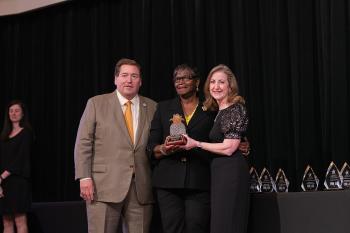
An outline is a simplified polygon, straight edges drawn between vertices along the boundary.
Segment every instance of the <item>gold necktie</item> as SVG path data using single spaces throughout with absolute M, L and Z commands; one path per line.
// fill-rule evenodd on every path
M 125 102 L 126 108 L 124 115 L 127 128 L 131 139 L 132 143 L 134 143 L 134 139 L 133 126 L 133 120 L 131 106 L 132 102 L 130 101 L 129 100 L 126 104 Z

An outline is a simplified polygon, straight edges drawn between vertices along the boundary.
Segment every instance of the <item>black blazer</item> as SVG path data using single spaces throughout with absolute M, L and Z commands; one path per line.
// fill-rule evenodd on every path
M 179 99 L 178 97 L 174 99 L 165 101 L 159 103 L 151 124 L 150 133 L 147 150 L 153 165 L 153 171 L 152 178 L 153 186 L 159 188 L 181 188 L 205 190 L 209 190 L 210 184 L 210 170 L 211 154 L 198 148 L 187 151 L 181 151 L 165 156 L 158 160 L 154 158 L 153 153 L 154 146 L 164 143 L 165 139 L 170 133 L 171 117 L 177 113 L 184 117 L 183 110 Z M 200 141 L 209 141 L 209 133 L 213 124 L 216 112 L 206 111 L 204 112 L 200 103 L 186 128 L 186 133 L 191 137 Z

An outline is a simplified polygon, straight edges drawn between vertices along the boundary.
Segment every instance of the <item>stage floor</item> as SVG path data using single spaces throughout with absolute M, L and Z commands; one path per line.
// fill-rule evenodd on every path
M 299 192 L 291 193 L 273 193 L 251 194 L 251 200 L 249 226 L 248 233 L 350 233 L 350 191 L 346 191 Z M 87 225 L 85 209 L 85 204 L 81 201 L 75 202 L 63 202 L 33 203 L 32 209 L 28 215 L 29 219 L 29 228 L 31 233 L 87 233 Z M 155 213 L 154 219 L 150 233 L 161 233 L 159 214 Z

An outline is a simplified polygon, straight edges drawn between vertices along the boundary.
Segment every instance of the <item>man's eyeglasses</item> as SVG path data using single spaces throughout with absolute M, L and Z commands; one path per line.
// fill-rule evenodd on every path
M 189 76 L 181 76 L 183 77 L 180 76 L 178 77 L 176 77 L 173 79 L 175 83 L 183 82 L 187 82 L 193 79 L 193 77 Z

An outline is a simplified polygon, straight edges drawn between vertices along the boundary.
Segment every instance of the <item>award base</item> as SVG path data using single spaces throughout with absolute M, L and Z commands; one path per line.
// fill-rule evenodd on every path
M 174 145 L 185 145 L 187 142 L 187 140 L 185 136 L 181 135 L 176 135 L 174 136 L 167 136 L 165 141 L 165 145 L 167 146 Z
M 325 188 L 324 187 L 323 191 L 332 191 L 330 192 L 335 191 L 341 191 L 345 189 L 343 188 L 327 188 L 329 189 Z

